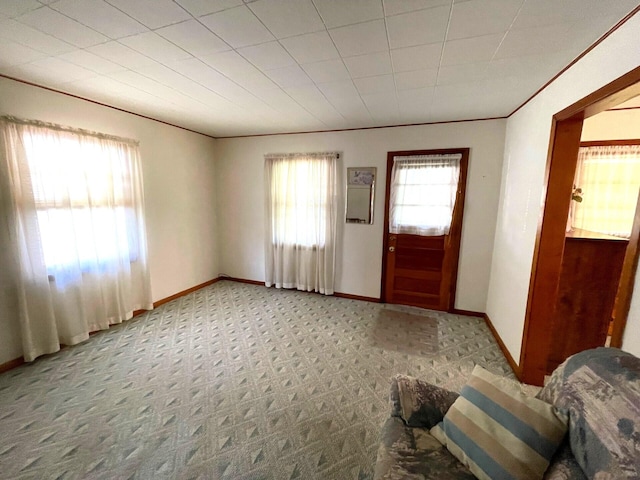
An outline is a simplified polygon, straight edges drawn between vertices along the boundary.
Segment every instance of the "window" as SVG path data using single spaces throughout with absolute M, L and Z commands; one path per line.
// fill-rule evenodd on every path
M 137 228 L 127 151 L 113 142 L 106 142 L 91 138 L 80 141 L 71 137 L 53 135 L 27 130 L 21 134 L 28 163 L 44 258 L 48 273 L 61 281 L 64 270 L 77 261 L 83 271 L 104 270 L 111 264 L 120 260 L 135 261 L 139 253 L 136 238 Z
M 337 154 L 315 154 L 295 154 L 269 155 L 265 156 L 266 222 L 266 286 L 274 285 L 278 288 L 294 288 L 332 294 L 335 258 L 335 242 L 337 215 L 336 188 Z
M 289 158 L 282 160 L 271 160 L 271 181 L 272 199 L 274 206 L 272 240 L 274 244 L 281 244 L 294 245 L 300 247 L 322 247 L 326 244 L 327 226 L 327 211 L 330 192 L 328 185 L 332 179 L 330 174 L 331 162 L 321 158 Z
M 389 232 L 422 235 L 441 235 L 448 234 L 452 218 L 459 178 L 461 154 L 452 155 L 422 155 L 394 157 L 393 167 L 391 176 L 390 209 L 390 219 Z
M 60 344 L 73 345 L 89 338 L 89 332 L 103 329 L 132 317 L 133 311 L 153 308 L 147 257 L 141 170 L 138 145 L 136 141 L 35 121 L 0 116 L 0 193 L 7 227 L 9 257 L 15 261 L 11 266 L 19 303 L 24 360 L 30 361 L 41 355 L 59 351 Z
M 574 184 L 582 191 L 582 202 L 571 201 L 571 227 L 626 238 L 630 237 L 637 202 L 640 183 L 640 145 L 597 145 L 580 147 Z

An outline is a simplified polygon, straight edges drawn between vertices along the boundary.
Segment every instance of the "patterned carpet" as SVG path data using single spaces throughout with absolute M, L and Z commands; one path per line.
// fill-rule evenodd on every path
M 388 415 L 389 378 L 398 372 L 413 375 L 458 391 L 476 363 L 496 373 L 514 377 L 482 319 L 403 308 L 223 281 L 174 301 L 137 318 L 91 337 L 87 342 L 0 375 L 0 477 L 8 479 L 144 478 L 215 479 L 370 479 L 373 473 L 380 427 Z

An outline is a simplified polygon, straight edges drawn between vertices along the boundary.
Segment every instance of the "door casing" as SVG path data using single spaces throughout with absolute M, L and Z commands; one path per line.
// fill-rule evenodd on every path
M 381 289 L 381 301 L 386 303 L 387 295 L 386 281 L 387 275 L 387 260 L 389 244 L 389 217 L 391 174 L 394 156 L 432 155 L 461 154 L 460 175 L 458 183 L 457 198 L 449 234 L 449 258 L 451 274 L 449 300 L 444 310 L 449 311 L 455 310 L 455 298 L 459 256 L 462 233 L 462 226 L 466 187 L 469 156 L 470 148 L 452 148 L 444 149 L 399 151 L 387 152 L 387 167 L 385 193 L 384 231 L 383 246 Z
M 552 118 L 551 136 L 545 176 L 543 211 L 538 227 L 533 258 L 520 359 L 516 373 L 520 380 L 531 384 L 542 385 L 551 346 L 551 336 L 562 333 L 551 331 L 551 323 L 557 299 L 559 282 L 564 246 L 565 232 L 582 128 L 583 120 L 634 97 L 640 94 L 640 66 L 556 114 Z M 625 256 L 618 294 L 611 346 L 620 348 L 629 310 L 638 258 L 638 237 L 640 233 L 640 215 L 636 212 L 633 231 Z

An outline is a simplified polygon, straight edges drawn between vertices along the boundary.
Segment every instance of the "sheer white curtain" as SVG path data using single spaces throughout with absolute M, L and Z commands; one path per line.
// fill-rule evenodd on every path
M 41 355 L 58 351 L 61 344 L 72 345 L 87 339 L 90 331 L 102 329 L 132 317 L 134 310 L 152 308 L 143 207 L 142 176 L 137 142 L 54 125 L 3 117 L 0 121 L 0 179 L 6 223 L 14 258 L 24 356 L 28 362 Z
M 329 295 L 334 293 L 335 250 L 337 219 L 337 203 L 336 199 L 337 183 L 337 154 L 333 153 L 265 155 L 266 224 L 265 250 L 266 264 L 266 286 L 274 285 L 278 288 L 295 288 L 299 290 L 314 291 Z
M 620 237 L 629 238 L 632 229 L 640 182 L 640 145 L 614 145 L 612 146 L 580 147 L 575 180 L 576 188 L 582 188 L 582 202 L 572 202 L 571 215 L 571 227 Z
M 460 162 L 462 157 L 459 153 L 451 155 L 431 155 L 395 156 L 391 175 L 389 232 L 399 234 L 412 234 L 426 236 L 435 236 L 448 234 L 452 219 L 460 172 Z

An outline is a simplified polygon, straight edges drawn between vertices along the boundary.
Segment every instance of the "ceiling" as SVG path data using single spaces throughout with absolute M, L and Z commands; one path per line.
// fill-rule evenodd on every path
M 285 132 L 297 132 L 499 117 L 508 115 L 640 3 L 635 0 L 103 0 L 0 0 L 0 73 L 171 123 L 216 137 Z
M 623 103 L 617 105 L 611 108 L 611 110 L 624 109 L 640 109 L 640 95 L 635 97 L 634 97 L 627 101 Z

